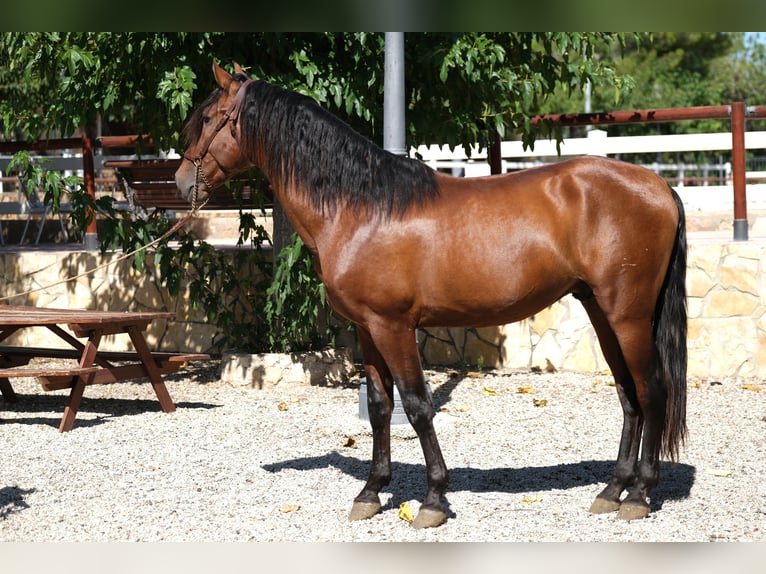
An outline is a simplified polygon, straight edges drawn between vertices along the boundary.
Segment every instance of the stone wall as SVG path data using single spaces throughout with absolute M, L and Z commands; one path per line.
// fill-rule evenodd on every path
M 688 346 L 689 350 L 689 373 L 702 377 L 747 376 L 766 377 L 766 300 L 764 258 L 766 254 L 766 241 L 761 239 L 744 242 L 731 242 L 722 244 L 714 241 L 696 243 L 690 246 L 690 262 L 687 273 L 687 285 L 689 320 Z
M 766 239 L 754 238 L 746 242 L 725 241 L 719 234 L 704 236 L 690 239 L 687 271 L 689 376 L 703 378 L 734 376 L 766 377 L 766 271 L 763 266 L 766 255 Z M 532 317 L 514 324 L 482 329 L 431 329 L 419 332 L 420 347 L 425 362 L 436 365 L 457 364 L 532 368 L 595 372 L 609 370 L 582 304 L 568 296 Z

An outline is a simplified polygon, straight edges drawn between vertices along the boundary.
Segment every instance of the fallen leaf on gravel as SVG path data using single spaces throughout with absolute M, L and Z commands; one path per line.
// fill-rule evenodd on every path
M 706 469 L 706 473 L 718 477 L 729 477 L 733 476 L 733 471 L 728 469 L 718 469 L 712 468 L 714 469 Z
M 550 360 L 546 358 L 546 364 L 545 371 L 548 373 L 556 373 L 557 371 L 556 367 L 553 364 Z
M 495 396 L 497 395 L 497 391 L 496 390 L 485 387 L 484 386 L 482 390 L 485 395 L 491 396 Z
M 470 410 L 470 406 L 468 405 L 461 405 L 457 407 L 454 409 L 458 412 L 466 412 Z
M 356 440 L 352 437 L 351 436 L 347 436 L 343 446 L 349 448 L 356 448 L 357 446 Z
M 485 376 L 483 372 L 475 372 L 471 371 L 466 373 L 467 377 L 472 378 L 482 378 Z
M 399 518 L 406 521 L 410 523 L 414 521 L 414 517 L 412 508 L 408 502 L 404 502 L 400 504 L 398 515 Z
M 288 409 L 288 408 L 287 404 L 283 401 L 277 405 L 278 410 L 283 411 L 287 411 Z
M 547 400 L 545 399 L 533 399 L 533 405 L 536 407 L 543 407 L 547 405 Z
M 542 501 L 542 496 L 538 494 L 536 494 L 536 495 L 528 497 L 522 498 L 521 501 L 523 503 L 534 503 Z
M 750 384 L 745 384 L 741 385 L 741 389 L 748 390 L 758 392 L 759 392 L 763 389 L 760 385 Z
M 518 387 L 516 392 L 520 394 L 529 394 L 533 393 L 533 387 L 529 386 L 524 386 L 526 387 Z
M 294 504 L 286 504 L 281 507 L 280 510 L 283 513 L 289 513 L 294 512 L 300 509 L 300 505 Z

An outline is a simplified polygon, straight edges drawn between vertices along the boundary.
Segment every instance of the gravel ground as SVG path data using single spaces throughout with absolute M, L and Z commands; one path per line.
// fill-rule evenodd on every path
M 428 371 L 437 410 L 435 424 L 450 474 L 447 523 L 436 529 L 416 530 L 398 515 L 401 503 L 408 503 L 416 513 L 425 489 L 425 471 L 419 442 L 409 425 L 392 426 L 393 481 L 382 494 L 383 510 L 370 521 L 348 522 L 346 516 L 367 475 L 371 448 L 370 425 L 358 417 L 358 381 L 342 387 L 281 386 L 262 390 L 224 385 L 219 381 L 215 362 L 167 377 L 168 388 L 178 407 L 174 414 L 162 413 L 147 382 L 88 387 L 73 432 L 56 432 L 67 391 L 44 393 L 35 380 L 15 379 L 19 402 L 9 405 L 0 400 L 3 463 L 0 469 L 0 542 L 257 541 L 758 541 L 766 538 L 766 443 L 766 384 L 752 380 L 690 381 L 688 405 L 689 440 L 678 464 L 662 463 L 660 486 L 653 492 L 649 519 L 621 522 L 613 515 L 589 515 L 589 505 L 611 474 L 621 425 L 621 411 L 609 376 L 566 373 L 488 372 L 482 376 L 446 371 Z

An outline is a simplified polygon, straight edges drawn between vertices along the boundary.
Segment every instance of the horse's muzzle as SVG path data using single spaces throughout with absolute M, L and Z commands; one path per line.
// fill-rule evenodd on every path
M 194 197 L 195 181 L 195 175 L 193 167 L 190 169 L 182 164 L 175 173 L 174 180 L 175 178 L 175 183 L 181 195 L 187 202 L 192 203 Z

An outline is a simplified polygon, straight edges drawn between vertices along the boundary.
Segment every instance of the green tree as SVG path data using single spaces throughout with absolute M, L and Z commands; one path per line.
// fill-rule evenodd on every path
M 766 101 L 766 45 L 753 36 L 747 38 L 741 33 L 735 35 L 734 44 L 734 49 L 727 57 L 718 59 L 712 67 L 712 76 L 720 87 L 723 103 L 735 101 L 743 101 L 751 105 L 763 105 Z
M 741 84 L 738 80 L 726 81 L 726 73 L 742 42 L 742 33 L 702 32 L 683 32 L 679 33 L 654 33 L 638 42 L 632 36 L 626 39 L 623 58 L 615 58 L 614 54 L 595 54 L 596 59 L 607 58 L 612 62 L 617 73 L 631 77 L 635 87 L 618 102 L 614 100 L 612 91 L 594 85 L 591 91 L 591 110 L 595 112 L 617 110 L 633 110 L 701 106 L 727 104 L 732 100 L 727 92 L 727 85 Z M 604 127 L 611 135 L 624 135 L 650 133 L 684 133 L 726 129 L 722 120 L 706 120 L 705 121 L 650 124 L 613 125 Z M 543 108 L 545 113 L 578 113 L 584 111 L 584 83 L 571 93 L 558 91 Z
M 100 114 L 105 133 L 133 132 L 150 133 L 165 147 L 179 147 L 179 131 L 193 102 L 201 100 L 213 86 L 209 67 L 213 57 L 227 64 L 236 59 L 256 77 L 272 81 L 312 96 L 373 140 L 380 140 L 382 124 L 383 62 L 384 35 L 367 33 L 4 33 L 0 39 L 0 69 L 5 70 L 0 87 L 0 117 L 5 135 L 23 133 L 32 138 L 71 133 L 94 124 Z M 406 35 L 406 80 L 409 92 L 408 137 L 412 144 L 442 142 L 452 145 L 482 143 L 489 131 L 518 132 L 532 138 L 534 129 L 526 120 L 558 85 L 570 88 L 588 80 L 626 95 L 630 85 L 607 58 L 589 59 L 593 54 L 619 51 L 626 40 L 626 34 L 582 33 L 415 33 Z

